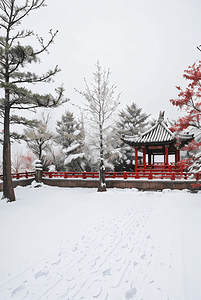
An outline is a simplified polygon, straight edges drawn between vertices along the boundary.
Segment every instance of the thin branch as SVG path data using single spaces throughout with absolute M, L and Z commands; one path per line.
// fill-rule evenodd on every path
M 40 54 L 45 51 L 47 51 L 47 49 L 50 45 L 51 44 L 53 43 L 54 39 L 58 33 L 58 29 L 55 33 L 52 33 L 52 29 L 50 29 L 49 33 L 51 34 L 51 38 L 47 44 L 45 45 L 44 46 L 43 39 L 41 37 L 37 36 L 37 38 L 39 42 L 42 47 L 42 49 L 41 50 L 34 53 L 32 54 L 36 56 Z
M 201 50 L 201 45 L 197 46 L 197 48 L 200 52 Z
M 18 11 L 16 8 L 15 12 L 15 16 L 14 14 L 12 21 L 12 25 L 16 25 L 14 24 L 18 23 L 33 10 L 37 9 L 43 6 L 45 6 L 44 1 L 45 3 L 45 0 L 41 0 L 41 3 L 37 0 L 36 1 L 32 0 L 32 3 L 28 9 L 28 2 L 30 1 L 26 0 L 25 5 L 18 8 Z M 21 11 L 25 10 L 25 13 L 21 15 L 18 19 L 15 19 L 19 13 L 19 12 L 23 12 Z M 40 4 L 37 4 L 38 3 Z

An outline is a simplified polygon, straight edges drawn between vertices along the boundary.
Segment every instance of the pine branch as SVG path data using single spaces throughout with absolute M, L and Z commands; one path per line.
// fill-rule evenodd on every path
M 20 134 L 16 132 L 11 132 L 10 134 L 10 138 L 19 143 L 21 143 L 21 139 L 22 140 L 26 137 L 22 134 Z
M 20 117 L 17 115 L 12 115 L 10 118 L 10 124 L 13 124 L 24 125 L 24 126 L 32 128 L 37 126 L 39 125 L 39 121 L 36 119 L 34 119 L 30 120 L 24 117 Z
M 57 65 L 54 70 L 49 70 L 47 73 L 40 76 L 36 76 L 36 74 L 32 73 L 29 72 L 24 74 L 25 73 L 20 73 L 16 74 L 17 77 L 22 79 L 12 81 L 11 83 L 13 84 L 24 83 L 31 83 L 46 82 L 50 82 L 52 77 L 58 73 L 59 71 L 60 73 L 60 68 L 59 70 Z

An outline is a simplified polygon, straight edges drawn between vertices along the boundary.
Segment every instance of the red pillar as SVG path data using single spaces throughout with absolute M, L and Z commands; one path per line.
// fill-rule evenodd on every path
M 135 148 L 135 172 L 137 172 L 138 156 L 138 150 L 139 149 Z
M 168 148 L 166 145 L 165 150 L 165 164 L 169 165 L 167 164 L 169 164 L 168 158 L 169 150 L 168 152 Z
M 176 149 L 175 156 L 175 163 L 179 162 L 180 160 L 180 150 Z
M 146 169 L 146 157 L 145 148 L 143 148 L 143 159 L 144 169 Z
M 180 150 L 176 150 L 178 151 L 178 155 L 177 153 L 178 157 L 178 163 L 180 160 Z

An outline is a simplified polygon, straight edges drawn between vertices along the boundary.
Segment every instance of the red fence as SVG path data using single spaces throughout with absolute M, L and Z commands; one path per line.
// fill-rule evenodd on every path
M 172 171 L 163 169 L 163 170 L 156 169 L 150 170 L 152 169 L 139 169 L 138 172 L 106 172 L 105 174 L 105 178 L 108 179 L 144 179 L 146 178 L 150 180 L 153 179 L 169 179 L 173 180 L 182 179 L 189 179 L 192 175 L 192 173 L 182 172 L 184 171 L 180 169 Z M 74 178 L 83 179 L 88 179 L 86 178 L 93 179 L 98 179 L 99 177 L 99 172 L 46 172 L 42 171 L 42 176 L 48 178 L 66 178 L 76 179 Z M 21 173 L 13 173 L 12 176 L 13 179 L 17 179 L 26 178 L 26 179 L 31 178 L 35 176 L 35 172 L 25 172 Z M 196 173 L 195 176 L 196 180 L 199 180 L 201 177 L 201 173 Z M 0 179 L 3 179 L 3 175 L 0 175 Z
M 191 173 L 184 172 L 181 170 L 169 171 L 168 169 L 166 170 L 155 170 L 139 169 L 138 172 L 106 172 L 105 174 L 105 178 L 108 179 L 126 179 L 131 178 L 135 179 L 146 178 L 151 180 L 152 179 L 169 179 L 173 180 L 180 179 L 187 179 L 193 174 Z M 43 177 L 54 178 L 75 178 L 83 179 L 92 178 L 99 178 L 99 172 L 43 172 Z M 200 176 L 199 172 L 195 174 L 196 178 L 196 180 L 199 180 Z
M 11 174 L 12 178 L 15 179 L 19 179 L 24 178 L 29 179 L 27 178 L 35 177 L 35 172 L 24 172 L 22 173 L 15 173 Z M 0 179 L 3 180 L 3 175 L 0 175 Z

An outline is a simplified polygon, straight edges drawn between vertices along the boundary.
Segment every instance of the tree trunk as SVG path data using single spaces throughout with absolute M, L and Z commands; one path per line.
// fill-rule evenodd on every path
M 5 91 L 5 101 L 6 99 L 4 122 L 4 134 L 3 153 L 3 198 L 7 198 L 9 203 L 10 202 L 15 201 L 15 197 L 11 174 L 11 158 L 10 139 L 10 128 L 9 124 L 10 112 L 10 108 L 8 102 L 9 95 L 9 91 Z
M 40 140 L 39 142 L 39 155 L 38 153 L 39 157 L 39 160 L 42 160 L 42 144 Z
M 105 174 L 105 170 L 103 154 L 103 139 L 102 126 L 100 123 L 100 162 L 99 179 L 98 192 L 102 192 L 106 191 Z
M 4 106 L 5 104 L 4 113 L 4 131 L 3 152 L 3 197 L 1 198 L 7 198 L 7 201 L 10 202 L 15 201 L 15 196 L 14 191 L 11 174 L 11 158 L 10 137 L 10 94 L 9 87 L 5 87 L 5 95 Z M 5 52 L 6 52 L 5 73 L 5 83 L 9 85 L 9 60 L 8 56 L 9 42 L 9 35 L 11 28 L 9 23 L 9 27 L 7 29 L 6 43 L 6 47 Z M 13 10 L 13 2 L 10 9 Z
M 106 191 L 105 175 L 105 169 L 103 161 L 101 159 L 99 174 L 99 179 L 98 192 L 102 192 Z

